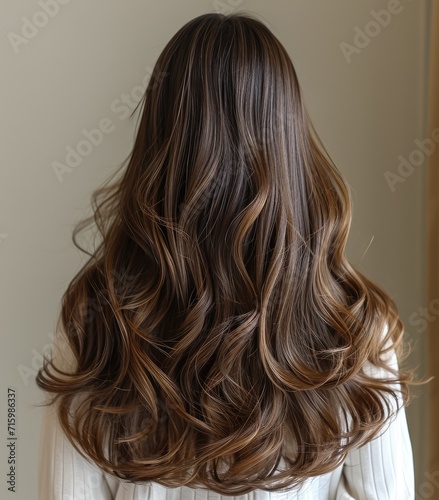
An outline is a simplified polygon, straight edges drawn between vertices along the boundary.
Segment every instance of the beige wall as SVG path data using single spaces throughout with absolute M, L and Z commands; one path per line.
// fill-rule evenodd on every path
M 383 285 L 398 304 L 410 338 L 419 342 L 413 360 L 424 366 L 424 336 L 419 308 L 424 305 L 424 220 L 423 213 L 424 165 L 406 166 L 403 177 L 398 171 L 400 156 L 416 163 L 424 161 L 415 141 L 426 139 L 425 118 L 426 3 L 421 0 L 353 2 L 349 0 L 257 0 L 115 1 L 22 0 L 1 3 L 2 36 L 0 42 L 1 69 L 2 148 L 0 234 L 2 358 L 2 409 L 6 406 L 7 386 L 15 387 L 17 398 L 17 495 L 5 493 L 5 450 L 3 446 L 1 498 L 36 499 L 40 410 L 32 406 L 41 397 L 32 380 L 54 328 L 62 293 L 83 259 L 71 242 L 71 231 L 78 218 L 86 215 L 90 192 L 128 155 L 132 143 L 135 119 L 126 118 L 127 100 L 135 99 L 164 45 L 183 23 L 199 14 L 220 8 L 246 10 L 258 14 L 285 44 L 296 66 L 311 116 L 327 147 L 353 190 L 354 218 L 348 256 L 358 268 Z M 408 413 L 417 463 L 418 488 L 425 481 L 426 421 L 425 401 L 421 394 Z M 69 158 L 69 171 L 55 175 L 54 162 L 65 164 L 67 147 L 76 148 L 83 148 L 84 157 Z M 101 126 L 103 141 L 87 149 L 84 133 Z M 386 171 L 400 176 L 392 188 L 385 177 Z M 6 411 L 1 410 L 0 423 L 5 444 Z M 372 11 L 382 11 L 379 25 Z M 358 33 L 365 30 L 373 37 L 368 39 Z M 52 11 L 45 16 L 43 6 Z
M 429 157 L 427 177 L 427 225 L 428 267 L 429 271 L 427 277 L 427 302 L 431 309 L 435 309 L 436 317 L 438 313 L 437 308 L 439 293 L 439 182 L 439 147 Z M 437 427 L 437 417 L 439 410 L 439 367 L 437 361 L 437 355 L 439 348 L 439 321 L 433 321 L 429 323 L 428 333 L 429 375 L 434 377 L 429 386 L 429 434 L 431 446 L 429 448 L 429 471 L 437 476 L 439 469 L 439 433 Z M 437 134 L 439 140 L 439 5 L 437 2 L 431 12 L 431 24 L 432 25 L 429 76 L 429 95 L 428 118 L 430 135 Z

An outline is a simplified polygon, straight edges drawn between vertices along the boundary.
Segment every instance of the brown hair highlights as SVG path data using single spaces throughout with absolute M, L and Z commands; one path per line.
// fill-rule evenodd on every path
M 349 265 L 344 253 L 352 216 L 349 189 L 319 140 L 306 114 L 295 70 L 285 48 L 262 22 L 241 12 L 229 15 L 205 14 L 190 21 L 177 32 L 160 54 L 142 102 L 143 108 L 134 146 L 124 173 L 116 182 L 107 182 L 93 193 L 94 215 L 76 226 L 73 237 L 94 220 L 103 239 L 64 293 L 60 318 L 63 333 L 74 355 L 74 368 L 63 371 L 48 359 L 36 377 L 39 387 L 53 394 L 62 428 L 75 446 L 105 470 L 133 482 L 155 481 L 167 486 L 201 486 L 225 494 L 242 494 L 257 488 L 268 490 L 299 484 L 307 478 L 333 470 L 349 450 L 375 437 L 389 418 L 401 390 L 406 405 L 412 373 L 392 369 L 381 355 L 394 347 L 400 354 L 403 326 L 394 303 L 386 292 Z M 366 364 L 387 370 L 380 379 L 367 373 Z

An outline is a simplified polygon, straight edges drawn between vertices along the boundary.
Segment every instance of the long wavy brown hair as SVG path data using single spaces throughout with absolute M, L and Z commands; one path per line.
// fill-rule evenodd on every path
M 301 484 L 307 478 L 334 470 L 350 450 L 374 439 L 397 409 L 408 403 L 413 372 L 391 367 L 384 353 L 396 352 L 401 361 L 403 325 L 394 302 L 385 291 L 347 263 L 345 249 L 351 222 L 351 193 L 308 119 L 296 74 L 287 51 L 268 27 L 253 15 L 237 12 L 228 15 L 209 13 L 189 21 L 170 40 L 156 62 L 142 101 L 134 146 L 120 178 L 109 177 L 92 195 L 93 215 L 75 226 L 73 242 L 84 228 L 95 222 L 102 239 L 65 290 L 58 324 L 74 356 L 71 370 L 56 366 L 55 357 L 47 357 L 36 378 L 38 386 L 54 396 L 43 404 L 56 404 L 60 425 L 77 450 L 117 477 L 137 483 L 155 481 L 167 486 L 203 487 L 225 494 L 242 494 L 256 489 L 273 490 Z M 383 370 L 379 378 L 366 370 L 366 366 Z

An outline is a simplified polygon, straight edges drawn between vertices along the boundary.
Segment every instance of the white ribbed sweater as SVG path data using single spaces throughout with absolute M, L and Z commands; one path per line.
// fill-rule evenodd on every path
M 294 488 L 286 491 L 272 492 L 257 490 L 234 498 L 240 500 L 414 500 L 414 479 L 412 450 L 404 408 L 402 408 L 388 426 L 381 432 L 379 437 L 364 446 L 349 453 L 343 464 L 330 473 L 309 479 L 300 489 Z M 94 464 L 84 459 L 74 448 L 64 434 L 57 421 L 53 407 L 45 407 L 40 434 L 39 500 L 233 500 L 234 497 L 223 495 L 204 489 L 194 489 L 186 487 L 168 488 L 153 482 L 146 485 L 135 484 L 122 481 L 102 471 Z M 391 365 L 397 367 L 396 355 L 391 353 Z M 381 373 L 370 367 L 370 372 L 386 377 L 386 372 Z

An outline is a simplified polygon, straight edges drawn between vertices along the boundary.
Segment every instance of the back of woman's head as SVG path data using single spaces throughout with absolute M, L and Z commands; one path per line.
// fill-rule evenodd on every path
M 345 182 L 325 151 L 306 116 L 295 71 L 284 47 L 264 24 L 252 16 L 241 14 L 206 14 L 191 20 L 174 35 L 159 57 L 145 93 L 136 140 L 126 169 L 119 180 L 94 192 L 94 220 L 104 238 L 64 293 L 60 318 L 63 332 L 74 355 L 74 368 L 67 373 L 57 372 L 55 364 L 46 363 L 36 378 L 40 387 L 56 395 L 62 427 L 74 444 L 105 470 L 132 481 L 156 481 L 166 485 L 202 486 L 227 494 L 244 493 L 256 488 L 272 489 L 301 483 L 305 478 L 333 470 L 349 450 L 376 436 L 392 412 L 390 400 L 398 397 L 388 378 L 373 378 L 364 367 L 388 368 L 400 385 L 405 402 L 411 375 L 390 369 L 380 356 L 386 347 L 399 347 L 403 327 L 392 299 L 379 287 L 349 265 L 344 253 L 351 220 L 350 196 Z M 74 236 L 89 223 L 92 217 L 76 228 Z

